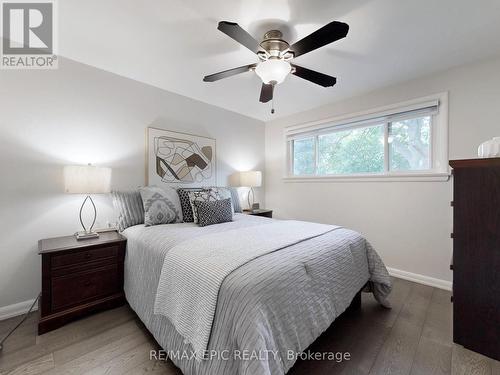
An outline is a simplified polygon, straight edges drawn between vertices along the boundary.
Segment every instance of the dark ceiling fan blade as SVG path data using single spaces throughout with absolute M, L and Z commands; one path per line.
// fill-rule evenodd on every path
M 343 38 L 347 35 L 349 28 L 348 24 L 336 21 L 333 21 L 307 36 L 290 46 L 290 50 L 293 51 L 295 57 L 299 56 Z
M 225 21 L 221 21 L 218 25 L 218 30 L 219 30 L 247 48 L 255 53 L 259 52 L 259 43 L 246 31 L 242 28 L 236 23 Z
M 213 74 L 205 76 L 203 79 L 204 82 L 212 82 L 225 78 L 242 73 L 246 72 L 250 70 L 256 66 L 256 64 L 252 64 L 244 66 L 243 66 L 227 70 Z
M 292 74 L 309 81 L 324 87 L 328 87 L 332 86 L 336 84 L 336 78 L 322 73 L 292 64 L 295 70 Z
M 264 84 L 263 82 L 260 95 L 260 102 L 265 103 L 270 101 L 273 97 L 274 85 L 270 84 Z

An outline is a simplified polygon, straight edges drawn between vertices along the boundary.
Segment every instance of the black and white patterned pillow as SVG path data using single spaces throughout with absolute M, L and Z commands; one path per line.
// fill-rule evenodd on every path
M 219 199 L 231 199 L 231 204 L 233 213 L 235 212 L 231 191 L 230 192 L 229 188 L 223 187 L 212 187 L 214 188 L 210 188 L 218 194 Z
M 194 223 L 198 223 L 197 206 L 193 202 L 202 201 L 206 202 L 220 200 L 220 197 L 217 192 L 213 189 L 207 189 L 209 190 L 195 191 L 191 191 L 188 193 L 190 202 L 192 208 L 193 220 Z
M 118 228 L 120 232 L 131 226 L 140 224 L 144 224 L 144 209 L 141 196 L 138 190 L 134 190 L 132 191 L 112 191 L 111 194 L 114 208 L 118 216 Z
M 202 191 L 206 189 L 200 188 L 178 188 L 177 191 L 180 201 L 183 217 L 183 221 L 186 222 L 193 222 L 194 220 L 193 216 L 193 212 L 191 204 L 189 197 L 189 192 L 194 191 Z
M 228 199 L 224 199 L 213 201 L 194 201 L 193 203 L 196 207 L 198 218 L 198 224 L 202 227 L 210 225 L 232 221 L 232 216 L 233 212 L 231 198 L 226 198 Z
M 143 187 L 139 189 L 142 198 L 144 209 L 144 222 L 145 226 L 182 222 L 183 218 L 181 208 L 180 201 L 176 190 L 170 187 L 163 188 L 151 186 L 149 187 Z
M 212 187 L 219 195 L 221 200 L 222 199 L 231 198 L 233 213 L 242 213 L 242 210 L 240 201 L 237 189 L 234 187 Z

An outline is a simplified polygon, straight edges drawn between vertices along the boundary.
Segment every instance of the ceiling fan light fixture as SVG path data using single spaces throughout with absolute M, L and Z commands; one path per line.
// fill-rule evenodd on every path
M 265 84 L 271 84 L 269 83 L 279 84 L 283 82 L 286 77 L 291 71 L 292 68 L 290 63 L 284 60 L 280 59 L 268 59 L 268 60 L 258 63 L 255 69 L 256 74 L 258 75 Z

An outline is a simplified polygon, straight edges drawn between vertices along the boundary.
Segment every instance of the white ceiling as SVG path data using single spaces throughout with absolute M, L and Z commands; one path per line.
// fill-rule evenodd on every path
M 500 0 L 492 0 L 240 0 L 147 0 L 59 0 L 59 40 L 60 54 L 75 60 L 264 121 L 298 112 L 392 84 L 500 53 Z M 305 67 L 335 76 L 339 79 L 336 86 L 326 89 L 292 76 L 276 88 L 275 95 L 276 115 L 270 115 L 270 104 L 261 104 L 258 100 L 261 82 L 253 71 L 213 83 L 202 83 L 202 76 L 257 61 L 257 56 L 216 29 L 219 20 L 237 22 L 259 40 L 265 31 L 272 28 L 281 29 L 290 44 L 334 19 L 350 24 L 350 32 L 345 39 L 297 58 L 295 62 Z

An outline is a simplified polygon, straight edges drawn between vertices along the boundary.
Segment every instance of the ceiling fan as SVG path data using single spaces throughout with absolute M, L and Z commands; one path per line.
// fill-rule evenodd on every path
M 329 87 L 336 84 L 336 78 L 319 72 L 290 63 L 292 59 L 343 38 L 347 35 L 349 28 L 348 24 L 336 21 L 331 22 L 309 35 L 291 45 L 284 40 L 282 33 L 278 30 L 271 30 L 266 32 L 261 43 L 257 42 L 253 37 L 236 23 L 222 21 L 217 25 L 219 30 L 258 55 L 259 62 L 231 69 L 205 76 L 202 81 L 212 82 L 238 74 L 254 70 L 263 82 L 260 95 L 260 102 L 265 103 L 273 99 L 273 94 L 275 85 L 282 83 L 287 76 L 291 74 L 324 87 Z M 270 113 L 274 113 L 273 107 Z

